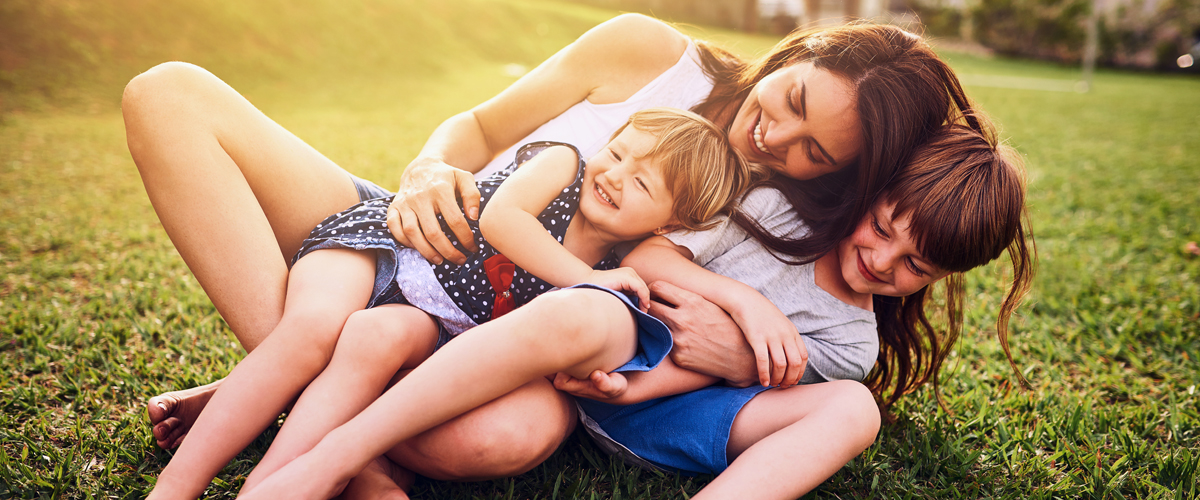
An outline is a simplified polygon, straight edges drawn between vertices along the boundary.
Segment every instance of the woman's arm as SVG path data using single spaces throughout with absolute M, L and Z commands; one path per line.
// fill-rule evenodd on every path
M 479 195 L 470 173 L 477 172 L 496 155 L 570 107 L 586 99 L 596 103 L 620 102 L 626 99 L 675 63 L 686 48 L 687 38 L 666 24 L 645 16 L 628 14 L 619 16 L 593 28 L 496 96 L 470 110 L 450 118 L 436 129 L 418 155 L 405 169 L 396 199 L 389 210 L 388 223 L 394 236 L 402 243 L 415 249 L 432 262 L 440 262 L 443 257 L 459 263 L 465 262 L 465 258 L 441 231 L 436 215 L 441 214 L 460 241 L 471 242 L 470 230 L 456 201 L 461 198 L 464 211 L 474 219 L 478 216 Z
M 728 312 L 738 324 L 754 352 L 759 384 L 764 385 L 794 385 L 800 380 L 807 360 L 807 352 L 794 325 L 778 308 L 753 288 L 738 281 L 709 271 L 692 262 L 692 254 L 687 248 L 676 245 L 664 237 L 653 237 L 642 242 L 626 259 L 627 265 L 633 266 L 647 281 L 667 281 L 698 294 Z

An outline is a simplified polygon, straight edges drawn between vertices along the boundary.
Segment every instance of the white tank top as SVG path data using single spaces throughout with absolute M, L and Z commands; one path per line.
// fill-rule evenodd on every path
M 623 102 L 603 104 L 595 104 L 585 99 L 544 124 L 487 164 L 475 177 L 480 178 L 492 174 L 512 163 L 520 146 L 534 141 L 553 141 L 571 144 L 577 148 L 586 160 L 597 153 L 608 141 L 612 133 L 625 123 L 631 114 L 640 110 L 655 107 L 668 107 L 689 109 L 702 101 L 711 93 L 713 85 L 700 66 L 698 50 L 693 42 L 689 40 L 687 48 L 678 62 Z

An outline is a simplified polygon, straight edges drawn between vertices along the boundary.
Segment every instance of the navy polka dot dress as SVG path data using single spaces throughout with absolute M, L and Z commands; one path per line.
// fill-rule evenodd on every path
M 330 248 L 377 249 L 377 273 L 375 285 L 368 307 L 391 303 L 405 303 L 414 305 L 437 317 L 451 333 L 456 334 L 471 326 L 465 320 L 478 324 L 491 320 L 497 294 L 485 271 L 485 262 L 499 253 L 480 236 L 477 221 L 467 220 L 481 249 L 473 254 L 467 254 L 467 262 L 460 266 L 448 261 L 440 265 L 432 265 L 419 256 L 416 251 L 402 246 L 391 236 L 386 224 L 387 209 L 394 197 L 385 197 L 365 201 L 327 218 L 314 229 L 297 254 L 292 263 L 312 251 Z M 585 164 L 575 147 L 566 145 L 576 152 L 579 162 L 576 178 L 537 217 L 544 227 L 561 244 L 568 226 L 578 207 Z M 482 197 L 480 206 L 482 212 L 501 183 L 520 165 L 548 147 L 566 144 L 551 142 L 535 142 L 521 147 L 513 165 L 476 183 Z M 509 290 L 516 308 L 555 287 L 516 266 Z M 599 270 L 616 269 L 620 260 L 611 252 L 594 267 Z M 466 251 L 439 215 L 443 231 L 460 251 Z M 430 270 L 444 293 L 434 290 L 421 277 L 428 275 Z M 447 299 L 458 310 L 444 313 Z M 456 322 L 451 316 L 459 311 L 465 315 Z

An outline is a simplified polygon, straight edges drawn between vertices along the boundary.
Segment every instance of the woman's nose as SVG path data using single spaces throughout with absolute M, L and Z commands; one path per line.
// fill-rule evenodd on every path
M 764 143 L 770 150 L 785 149 L 792 144 L 798 141 L 799 137 L 803 134 L 803 120 L 774 120 L 769 123 L 763 139 Z

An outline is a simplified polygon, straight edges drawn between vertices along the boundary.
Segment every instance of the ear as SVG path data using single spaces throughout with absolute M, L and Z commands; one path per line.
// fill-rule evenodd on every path
M 659 236 L 672 232 L 683 227 L 679 224 L 668 224 L 657 228 L 653 232 L 654 235 Z

